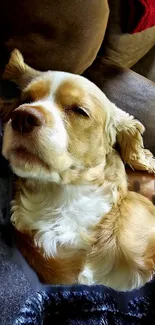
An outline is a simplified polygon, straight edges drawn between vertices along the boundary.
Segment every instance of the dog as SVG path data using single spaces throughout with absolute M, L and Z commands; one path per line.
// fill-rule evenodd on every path
M 43 282 L 53 284 L 102 284 L 121 291 L 132 290 L 142 286 L 153 277 L 155 266 L 155 207 L 147 198 L 128 190 L 128 181 L 125 168 L 125 163 L 136 170 L 145 170 L 154 173 L 155 169 L 155 161 L 151 153 L 143 147 L 142 135 L 145 127 L 137 120 L 111 103 L 102 91 L 93 83 L 81 76 L 64 72 L 53 71 L 43 72 L 37 71 L 25 64 L 21 53 L 16 48 L 11 55 L 10 60 L 5 69 L 3 78 L 17 84 L 21 91 L 21 96 L 18 102 L 12 103 L 7 110 L 6 106 L 1 106 L 5 120 L 3 146 L 3 155 L 8 160 L 16 177 L 14 198 L 12 202 L 12 215 L 11 220 L 16 230 L 18 247 Z

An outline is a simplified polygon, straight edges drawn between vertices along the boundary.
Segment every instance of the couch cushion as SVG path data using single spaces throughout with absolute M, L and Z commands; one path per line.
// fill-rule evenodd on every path
M 123 12 L 122 11 L 124 7 L 122 7 L 122 0 L 109 0 L 110 14 L 107 31 L 106 33 L 105 40 L 103 46 L 103 55 L 107 57 L 116 62 L 120 65 L 127 67 L 131 67 L 143 57 L 155 44 L 155 26 L 145 30 L 139 33 L 131 34 L 126 33 L 122 33 L 121 25 L 122 25 Z
M 2 0 L 0 7 L 0 43 L 5 43 L 9 51 L 16 47 L 22 52 L 27 63 L 37 69 L 44 70 L 53 69 L 58 70 L 62 70 L 79 73 L 83 72 L 93 61 L 100 47 L 103 40 L 108 18 L 109 12 L 107 0 L 80 0 L 76 1 L 70 0 L 40 0 L 36 1 L 28 0 Z
M 155 82 L 155 45 L 147 54 L 132 67 L 132 70 Z

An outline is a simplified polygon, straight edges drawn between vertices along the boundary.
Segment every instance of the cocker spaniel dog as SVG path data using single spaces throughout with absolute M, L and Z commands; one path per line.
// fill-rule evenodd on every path
M 130 290 L 142 286 L 153 277 L 155 268 L 155 207 L 148 199 L 136 193 L 129 191 L 127 177 L 124 164 L 129 164 L 133 169 L 155 171 L 155 162 L 150 152 L 143 148 L 142 134 L 144 130 L 143 125 L 128 114 L 124 112 L 111 103 L 100 89 L 82 76 L 57 71 L 39 72 L 26 65 L 19 50 L 14 50 L 4 73 L 4 79 L 10 80 L 17 84 L 21 91 L 21 98 L 7 107 L 7 105 L 1 106 L 1 111 L 5 120 L 3 146 L 3 155 L 8 160 L 13 171 L 17 177 L 14 198 L 12 204 L 12 215 L 11 220 L 16 230 L 17 242 L 22 253 L 43 282 L 54 284 L 102 284 L 121 291 Z M 116 144 L 120 149 L 116 151 Z

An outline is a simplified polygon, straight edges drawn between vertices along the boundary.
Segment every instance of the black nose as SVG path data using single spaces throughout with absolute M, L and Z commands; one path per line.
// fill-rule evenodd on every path
M 12 127 L 15 131 L 17 131 L 21 133 L 30 133 L 35 127 L 40 126 L 42 125 L 43 119 L 41 113 L 34 109 L 25 109 L 21 108 L 16 110 L 12 113 L 12 117 L 11 121 Z

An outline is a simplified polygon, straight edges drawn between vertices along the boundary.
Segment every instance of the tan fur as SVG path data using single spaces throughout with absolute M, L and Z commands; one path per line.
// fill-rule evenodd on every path
M 151 173 L 155 173 L 155 160 L 152 154 L 149 150 L 145 149 L 144 146 L 142 135 L 144 133 L 145 129 L 143 125 L 137 120 L 132 117 L 134 116 L 129 116 L 129 114 L 122 112 L 117 108 L 115 108 L 116 110 L 116 114 L 117 120 L 116 124 L 117 132 L 117 143 L 119 144 L 121 157 L 125 164 L 127 164 L 132 168 L 136 170 L 145 170 Z
M 56 92 L 56 100 L 58 104 L 62 107 L 64 107 L 67 109 L 68 109 L 78 102 L 80 103 L 80 99 L 82 102 L 83 97 L 86 95 L 84 89 L 82 89 L 79 87 L 77 87 L 76 82 L 75 83 L 73 79 L 72 81 L 68 80 L 70 81 L 63 81 L 59 88 L 59 91 Z
M 15 50 L 6 69 L 4 76 L 18 84 L 28 103 L 20 105 L 15 110 L 36 111 L 43 116 L 41 125 L 25 136 L 13 130 L 10 119 L 5 127 L 3 149 L 3 154 L 9 161 L 15 173 L 19 176 L 18 185 L 12 206 L 12 221 L 18 232 L 18 245 L 24 255 L 43 281 L 50 283 L 78 283 L 88 284 L 101 283 L 120 290 L 130 290 L 141 286 L 153 277 L 155 265 L 155 208 L 151 202 L 139 195 L 128 191 L 128 182 L 123 162 L 127 163 L 134 168 L 147 170 L 152 173 L 155 168 L 155 163 L 151 153 L 143 148 L 142 135 L 144 128 L 142 124 L 115 106 L 106 97 L 94 84 L 79 76 L 57 72 L 38 73 L 25 64 L 20 53 Z M 117 142 L 120 148 L 119 154 L 114 148 Z
M 33 69 L 24 63 L 23 57 L 19 51 L 15 49 L 11 54 L 9 62 L 7 65 L 3 75 L 3 79 L 6 80 L 10 80 L 14 82 L 22 88 L 26 86 L 29 82 L 37 76 L 39 75 L 39 72 Z
M 31 102 L 36 101 L 45 97 L 49 95 L 50 91 L 50 83 L 48 79 L 46 82 L 43 80 L 38 81 L 36 83 L 35 80 L 29 89 L 29 86 L 28 86 L 23 93 L 23 94 L 22 98 L 24 102 L 25 101 L 27 100 Z
M 26 235 L 16 231 L 15 237 L 17 246 L 29 264 L 36 272 L 39 278 L 43 283 L 54 284 L 72 284 L 77 282 L 79 273 L 82 269 L 84 262 L 85 256 L 85 252 L 81 251 L 77 252 L 73 252 L 73 254 L 67 258 L 62 258 L 58 257 L 54 258 L 49 258 L 45 257 L 42 251 L 34 245 L 33 236 Z
M 96 228 L 91 239 L 92 248 L 87 261 L 89 265 L 94 270 L 94 281 L 98 283 L 105 283 L 105 285 L 110 286 L 118 290 L 123 289 L 123 283 L 125 289 L 132 289 L 139 286 L 147 281 L 151 277 L 154 270 L 155 252 L 155 208 L 149 200 L 138 194 L 133 192 L 128 192 L 127 197 L 122 200 L 118 205 L 111 210 Z
M 104 162 L 104 158 L 106 153 L 110 150 L 110 146 L 108 149 L 108 144 L 106 141 L 106 135 L 104 131 L 106 117 L 100 103 L 96 103 L 95 98 L 92 96 L 89 98 L 87 91 L 80 86 L 81 85 L 77 86 L 76 82 L 72 81 L 64 81 L 58 89 L 55 96 L 55 100 L 59 107 L 62 111 L 64 110 L 66 114 L 66 124 L 67 132 L 69 136 L 69 151 L 87 167 L 93 167 L 99 164 Z M 75 112 L 76 105 L 80 106 L 85 108 L 86 106 L 90 118 L 83 116 L 78 116 Z M 94 156 L 94 144 L 98 149 L 98 154 Z M 96 114 L 99 110 L 101 114 Z

